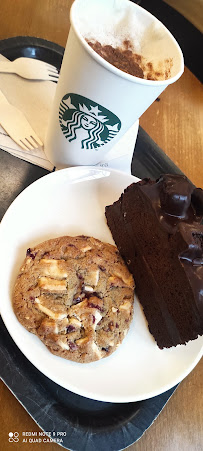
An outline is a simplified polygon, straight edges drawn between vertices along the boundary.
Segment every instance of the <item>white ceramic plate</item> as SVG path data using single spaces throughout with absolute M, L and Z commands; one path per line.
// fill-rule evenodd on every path
M 137 179 L 124 173 L 113 170 L 89 167 L 79 167 L 62 170 L 51 174 L 38 180 L 21 193 L 12 204 L 3 218 L 0 228 L 0 254 L 1 275 L 0 294 L 2 318 L 11 336 L 24 355 L 44 374 L 55 382 L 67 389 L 80 395 L 101 401 L 120 402 L 126 402 L 142 400 L 159 394 L 169 389 L 182 380 L 194 367 L 200 359 L 203 351 L 203 337 L 191 342 L 186 345 L 160 351 L 148 330 L 146 322 L 138 301 L 135 300 L 134 318 L 129 331 L 121 346 L 114 354 L 100 361 L 88 364 L 82 364 L 71 362 L 51 354 L 38 338 L 24 329 L 17 320 L 12 309 L 11 298 L 13 286 L 21 264 L 26 255 L 26 249 L 53 237 L 65 235 L 78 235 L 82 234 L 92 236 L 106 242 L 113 243 L 112 236 L 106 224 L 104 212 L 106 206 L 117 200 L 124 188 Z

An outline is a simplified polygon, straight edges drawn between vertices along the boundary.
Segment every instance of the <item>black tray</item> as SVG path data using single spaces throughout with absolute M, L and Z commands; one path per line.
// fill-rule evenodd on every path
M 145 401 L 119 404 L 98 402 L 73 394 L 54 383 L 38 371 L 24 356 L 14 343 L 7 331 L 2 320 L 0 320 L 0 372 L 2 379 L 8 387 L 40 427 L 45 431 L 65 431 L 67 436 L 63 438 L 63 447 L 78 451 L 101 451 L 120 450 L 130 445 L 140 438 L 143 433 L 151 424 L 160 412 L 172 394 L 175 388 L 169 390 L 161 395 Z M 1 150 L 0 155 L 1 166 L 0 199 L 0 219 L 16 196 L 33 181 L 47 174 L 48 171 L 21 160 Z M 180 171 L 140 127 L 132 163 L 132 173 L 141 178 L 148 176 L 155 178 L 162 173 L 180 173 Z M 62 48 L 46 41 L 37 38 L 17 37 L 0 42 L 0 52 L 11 59 L 21 56 L 30 57 L 34 55 L 38 58 L 60 67 L 63 52 Z
M 118 404 L 94 401 L 77 395 L 57 385 L 37 370 L 24 356 L 12 340 L 2 320 L 0 318 L 0 374 L 3 381 L 40 427 L 45 431 L 65 431 L 67 436 L 63 438 L 63 447 L 76 451 L 116 451 L 124 449 L 138 440 L 159 414 L 177 387 L 172 388 L 166 392 L 151 399 L 139 402 Z M 49 173 L 48 171 L 21 160 L 0 149 L 0 221 L 11 203 L 19 193 L 34 181 Z M 147 177 L 157 178 L 161 173 L 182 173 L 174 164 L 140 127 L 132 162 L 132 174 L 140 178 Z M 64 49 L 56 44 L 37 38 L 19 37 L 0 41 L 0 53 L 12 60 L 21 56 L 32 57 L 41 59 L 60 68 Z M 147 9 L 147 0 L 142 0 L 141 5 Z M 153 3 L 157 5 L 157 0 Z

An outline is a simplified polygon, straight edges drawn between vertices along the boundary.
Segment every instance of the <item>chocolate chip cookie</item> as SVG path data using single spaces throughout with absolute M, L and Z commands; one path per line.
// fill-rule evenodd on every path
M 91 237 L 81 236 L 71 237 L 65 236 L 46 241 L 27 251 L 27 255 L 21 268 L 15 284 L 13 295 L 13 307 L 16 315 L 21 324 L 29 331 L 37 335 L 52 353 L 67 359 L 83 363 L 95 361 L 108 356 L 120 345 L 128 330 L 132 318 L 134 294 L 134 285 L 133 278 L 124 263 L 116 247 Z

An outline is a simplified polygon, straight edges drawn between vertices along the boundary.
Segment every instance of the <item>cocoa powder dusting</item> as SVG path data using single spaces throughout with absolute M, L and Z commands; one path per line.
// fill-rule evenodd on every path
M 111 64 L 121 70 L 132 75 L 140 78 L 144 78 L 144 74 L 142 69 L 136 61 L 135 55 L 126 45 L 127 41 L 125 41 L 125 49 L 118 48 L 120 47 L 115 48 L 110 45 L 102 45 L 97 41 L 93 42 L 87 41 L 94 51 Z
M 153 63 L 149 61 L 147 63 L 143 56 L 132 51 L 132 43 L 127 39 L 123 41 L 122 47 L 117 47 L 115 48 L 110 45 L 101 45 L 101 43 L 97 41 L 86 40 L 89 46 L 97 53 L 103 58 L 111 64 L 124 72 L 137 77 L 155 81 L 158 80 L 167 80 L 171 75 L 171 68 L 173 63 L 171 58 L 166 59 L 160 63 L 160 69 L 156 67 L 156 70 L 153 66 Z

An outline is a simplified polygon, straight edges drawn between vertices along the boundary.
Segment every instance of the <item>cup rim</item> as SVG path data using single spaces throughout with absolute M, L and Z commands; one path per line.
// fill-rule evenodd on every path
M 173 41 L 175 43 L 176 47 L 181 59 L 181 67 L 178 73 L 174 76 L 166 80 L 149 80 L 140 78 L 127 73 L 118 68 L 114 66 L 103 58 L 92 49 L 86 41 L 76 26 L 74 18 L 76 6 L 81 0 L 75 0 L 72 5 L 70 11 L 70 22 L 76 35 L 84 48 L 96 62 L 103 66 L 108 70 L 116 75 L 125 79 L 132 82 L 143 85 L 156 87 L 161 86 L 167 86 L 173 83 L 180 78 L 184 71 L 184 59 L 182 51 L 178 43 L 172 34 L 162 22 L 153 15 L 139 5 L 132 3 L 133 7 L 142 10 L 146 15 L 151 17 L 163 26 L 166 32 Z

